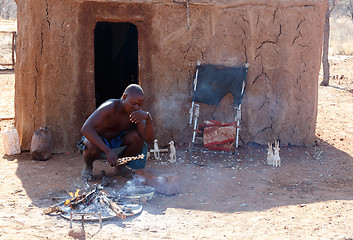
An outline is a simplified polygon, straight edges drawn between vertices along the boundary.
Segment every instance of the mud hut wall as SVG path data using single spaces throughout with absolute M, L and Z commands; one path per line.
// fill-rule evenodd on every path
M 188 29 L 187 20 L 187 13 L 184 5 L 164 5 L 155 6 L 153 12 L 152 34 L 158 48 L 153 52 L 152 59 L 153 66 L 152 70 L 153 82 L 149 83 L 150 95 L 154 97 L 151 100 L 152 113 L 155 113 L 155 122 L 158 127 L 156 133 L 161 143 L 165 143 L 173 139 L 178 142 L 189 142 L 191 132 L 188 124 L 189 112 L 192 86 L 192 82 L 194 77 L 196 62 L 217 64 L 234 65 L 243 65 L 246 61 L 243 47 L 240 40 L 242 35 L 241 25 L 237 26 L 237 21 L 239 21 L 242 8 L 233 10 L 233 14 L 226 19 L 222 19 L 222 8 L 215 6 L 211 7 L 207 6 L 190 6 L 190 29 Z M 230 120 L 235 117 L 231 116 L 232 110 L 230 104 L 232 100 L 228 97 L 217 107 L 201 106 L 204 109 L 202 117 L 206 119 L 219 119 Z
M 92 9 L 97 5 L 88 3 L 80 4 L 75 1 L 65 1 L 36 0 L 24 1 L 18 0 L 18 25 L 17 54 L 15 104 L 16 126 L 20 134 L 21 149 L 25 150 L 29 149 L 32 135 L 35 130 L 42 126 L 48 127 L 53 133 L 55 152 L 75 151 L 75 143 L 81 138 L 80 129 L 83 123 L 95 108 L 94 71 L 94 28 L 97 21 L 135 22 L 141 20 L 134 12 L 127 8 L 133 5 L 115 4 L 112 12 L 112 6 L 100 2 L 98 10 L 106 10 L 97 15 Z
M 282 144 L 305 145 L 313 144 L 315 137 L 315 129 L 317 110 L 317 84 L 320 62 L 325 2 L 316 1 L 311 4 L 288 4 L 287 0 L 284 4 L 247 4 L 229 7 L 219 6 L 204 6 L 190 7 L 190 19 L 191 29 L 187 30 L 186 16 L 185 9 L 180 9 L 176 7 L 168 7 L 169 15 L 162 15 L 162 9 L 155 11 L 151 35 L 159 40 L 158 49 L 153 53 L 152 66 L 153 81 L 149 85 L 151 95 L 156 97 L 151 101 L 154 113 L 158 116 L 156 120 L 158 126 L 157 135 L 163 143 L 171 139 L 175 139 L 180 142 L 188 142 L 190 138 L 187 124 L 188 120 L 191 94 L 191 84 L 197 59 L 204 63 L 240 66 L 246 62 L 250 64 L 247 87 L 243 107 L 243 125 L 241 131 L 241 141 L 246 142 L 256 142 L 261 144 L 280 139 Z M 219 107 L 206 107 L 207 114 L 202 115 L 207 119 L 224 119 L 231 121 L 234 117 L 231 104 L 233 99 L 228 95 L 221 103 Z M 174 18 L 184 14 L 184 18 Z M 168 26 L 162 23 L 169 22 Z
M 245 120 L 241 134 L 243 142 L 253 141 L 259 143 L 272 142 L 276 139 L 280 139 L 282 144 L 305 145 L 312 145 L 315 139 L 315 130 L 317 111 L 317 84 L 322 48 L 323 18 L 326 4 L 308 4 L 283 7 L 271 7 L 265 6 L 249 11 L 245 19 L 249 22 L 251 39 L 257 39 L 250 44 L 248 49 L 251 68 L 249 74 L 249 78 L 246 95 L 244 102 L 244 112 L 243 116 Z
M 309 144 L 313 141 L 316 117 L 317 81 L 319 70 L 325 1 L 305 1 L 313 4 L 290 5 L 288 1 L 280 1 L 286 4 L 257 4 L 257 1 L 250 1 L 246 4 L 227 7 L 219 5 L 209 6 L 190 5 L 190 30 L 187 26 L 186 8 L 183 4 L 167 3 L 152 3 L 90 2 L 64 4 L 54 1 L 31 1 L 43 4 L 34 11 L 22 2 L 21 14 L 19 43 L 27 46 L 18 55 L 21 59 L 16 73 L 16 124 L 19 129 L 22 141 L 22 148 L 28 149 L 32 133 L 39 126 L 46 125 L 53 131 L 56 142 L 56 152 L 72 150 L 80 136 L 79 130 L 85 120 L 95 108 L 94 89 L 94 26 L 97 21 L 128 22 L 136 24 L 138 31 L 140 83 L 146 92 L 146 109 L 152 112 L 159 139 L 162 145 L 173 139 L 177 142 L 189 142 L 188 120 L 191 94 L 191 83 L 194 76 L 196 62 L 230 65 L 241 65 L 246 62 L 250 63 L 247 88 L 243 106 L 244 123 L 241 132 L 241 137 L 244 142 L 254 141 L 260 143 L 280 138 L 283 144 L 290 143 L 297 145 Z M 205 119 L 231 119 L 232 97 L 227 95 L 218 107 L 206 107 Z M 63 22 L 68 26 L 62 30 Z M 34 46 L 30 52 L 28 46 Z
M 25 1 L 18 0 L 18 26 L 16 75 L 15 98 L 15 124 L 20 134 L 21 149 L 29 149 L 32 135 L 37 128 L 45 126 L 51 130 L 57 152 L 63 152 L 72 148 L 72 140 L 77 134 L 77 123 L 81 124 L 83 117 L 81 103 L 85 108 L 84 95 L 78 79 L 77 52 L 75 39 L 77 30 L 76 17 L 77 6 L 73 3 L 60 1 L 37 1 L 33 0 Z

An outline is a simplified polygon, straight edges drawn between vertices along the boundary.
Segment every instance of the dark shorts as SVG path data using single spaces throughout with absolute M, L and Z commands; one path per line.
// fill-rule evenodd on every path
M 144 158 L 142 159 L 134 160 L 127 163 L 126 166 L 127 166 L 133 169 L 141 169 L 145 167 L 148 149 L 148 147 L 146 143 L 144 143 L 142 150 L 140 153 L 140 154 L 144 154 Z M 123 141 L 122 137 L 127 133 L 125 132 L 124 132 L 118 136 L 110 141 L 109 141 L 103 137 L 101 137 L 102 139 L 105 143 L 110 149 L 115 149 L 122 148 L 121 155 L 125 149 L 123 148 L 122 143 L 123 145 Z M 86 147 L 83 142 L 85 138 L 83 135 L 80 141 L 77 145 L 78 148 L 81 154 L 83 151 Z

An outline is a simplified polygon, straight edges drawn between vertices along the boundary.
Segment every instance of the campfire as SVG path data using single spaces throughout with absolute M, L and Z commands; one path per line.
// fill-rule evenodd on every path
M 87 192 L 80 194 L 81 190 L 77 189 L 75 193 L 68 192 L 71 197 L 47 208 L 42 211 L 46 214 L 60 214 L 63 218 L 73 220 L 83 220 L 84 217 L 87 220 L 99 220 L 112 218 L 116 216 L 123 220 L 127 217 L 136 215 L 142 211 L 142 204 L 151 199 L 154 192 L 154 188 L 149 186 L 137 186 L 136 183 L 141 181 L 132 180 L 134 181 L 128 181 L 125 187 L 120 190 L 119 194 L 109 194 L 104 188 L 107 183 L 103 177 L 103 182 L 100 184 L 94 184 L 92 187 L 93 189 Z
M 59 214 L 66 219 L 70 219 L 70 228 L 73 220 L 81 220 L 83 225 L 84 220 L 98 220 L 102 225 L 102 219 L 107 219 L 117 217 L 123 220 L 127 217 L 136 215 L 142 211 L 142 205 L 152 198 L 155 191 L 163 194 L 170 195 L 179 193 L 181 190 L 177 175 L 175 173 L 171 173 L 149 170 L 136 170 L 134 179 L 127 182 L 125 186 L 121 189 L 117 193 L 113 190 L 106 188 L 109 184 L 109 179 L 105 176 L 105 172 L 102 170 L 102 182 L 91 186 L 89 190 L 83 191 L 76 189 L 75 193 L 67 192 L 69 196 L 64 200 L 43 210 L 44 214 L 50 215 Z M 134 160 L 136 157 L 132 158 L 119 159 L 123 162 Z M 137 156 L 138 158 L 143 156 Z
M 109 181 L 105 175 L 105 171 L 102 171 L 102 183 L 93 185 L 93 190 L 80 194 L 81 190 L 77 189 L 75 193 L 68 192 L 70 198 L 44 209 L 44 214 L 53 214 L 57 213 L 67 219 L 74 220 L 74 216 L 80 216 L 82 221 L 86 215 L 86 219 L 93 220 L 112 218 L 116 216 L 123 220 L 128 216 L 132 216 L 137 214 L 142 211 L 142 206 L 138 203 L 145 203 L 146 199 L 142 196 L 136 195 L 134 191 L 126 191 L 127 189 L 119 195 L 114 194 L 112 195 L 107 193 L 103 188 L 109 185 Z M 119 165 L 124 164 L 130 161 L 144 158 L 144 153 L 134 157 L 118 158 Z M 154 194 L 154 188 L 148 190 Z M 140 186 L 145 189 L 149 186 Z M 129 196 L 129 194 L 135 194 L 135 196 Z M 126 184 L 130 184 L 131 189 L 131 183 L 130 181 Z

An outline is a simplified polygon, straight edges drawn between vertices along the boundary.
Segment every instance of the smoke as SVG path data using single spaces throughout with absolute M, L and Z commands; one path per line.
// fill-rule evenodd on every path
M 145 180 L 145 178 L 141 176 L 134 176 L 132 180 L 127 181 L 124 187 L 122 188 L 121 193 L 121 194 L 135 192 L 137 191 L 138 186 L 141 186 Z
M 178 94 L 180 93 L 176 94 L 171 94 L 166 96 L 162 96 L 159 102 L 158 101 L 154 107 L 155 107 L 156 115 L 158 115 L 158 120 L 161 121 L 162 125 L 166 128 L 171 128 L 171 129 L 175 128 L 175 123 L 177 122 L 184 121 L 184 120 L 186 116 L 186 112 L 182 110 L 188 109 L 191 105 L 189 107 L 188 104 L 192 102 L 191 101 L 191 95 L 183 94 Z
M 123 187 L 119 193 L 121 195 L 123 195 L 127 193 L 128 195 L 131 194 L 144 194 L 149 193 L 155 190 L 153 187 L 144 185 L 143 183 L 146 181 L 144 177 L 136 175 L 135 175 L 133 179 L 128 181 L 127 182 L 124 187 Z

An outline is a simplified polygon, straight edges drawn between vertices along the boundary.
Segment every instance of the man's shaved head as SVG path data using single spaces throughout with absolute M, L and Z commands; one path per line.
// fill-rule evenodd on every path
M 135 84 L 129 84 L 131 85 L 127 86 L 124 92 L 124 94 L 129 95 L 127 94 L 139 95 L 143 96 L 144 94 L 143 90 L 139 85 Z

